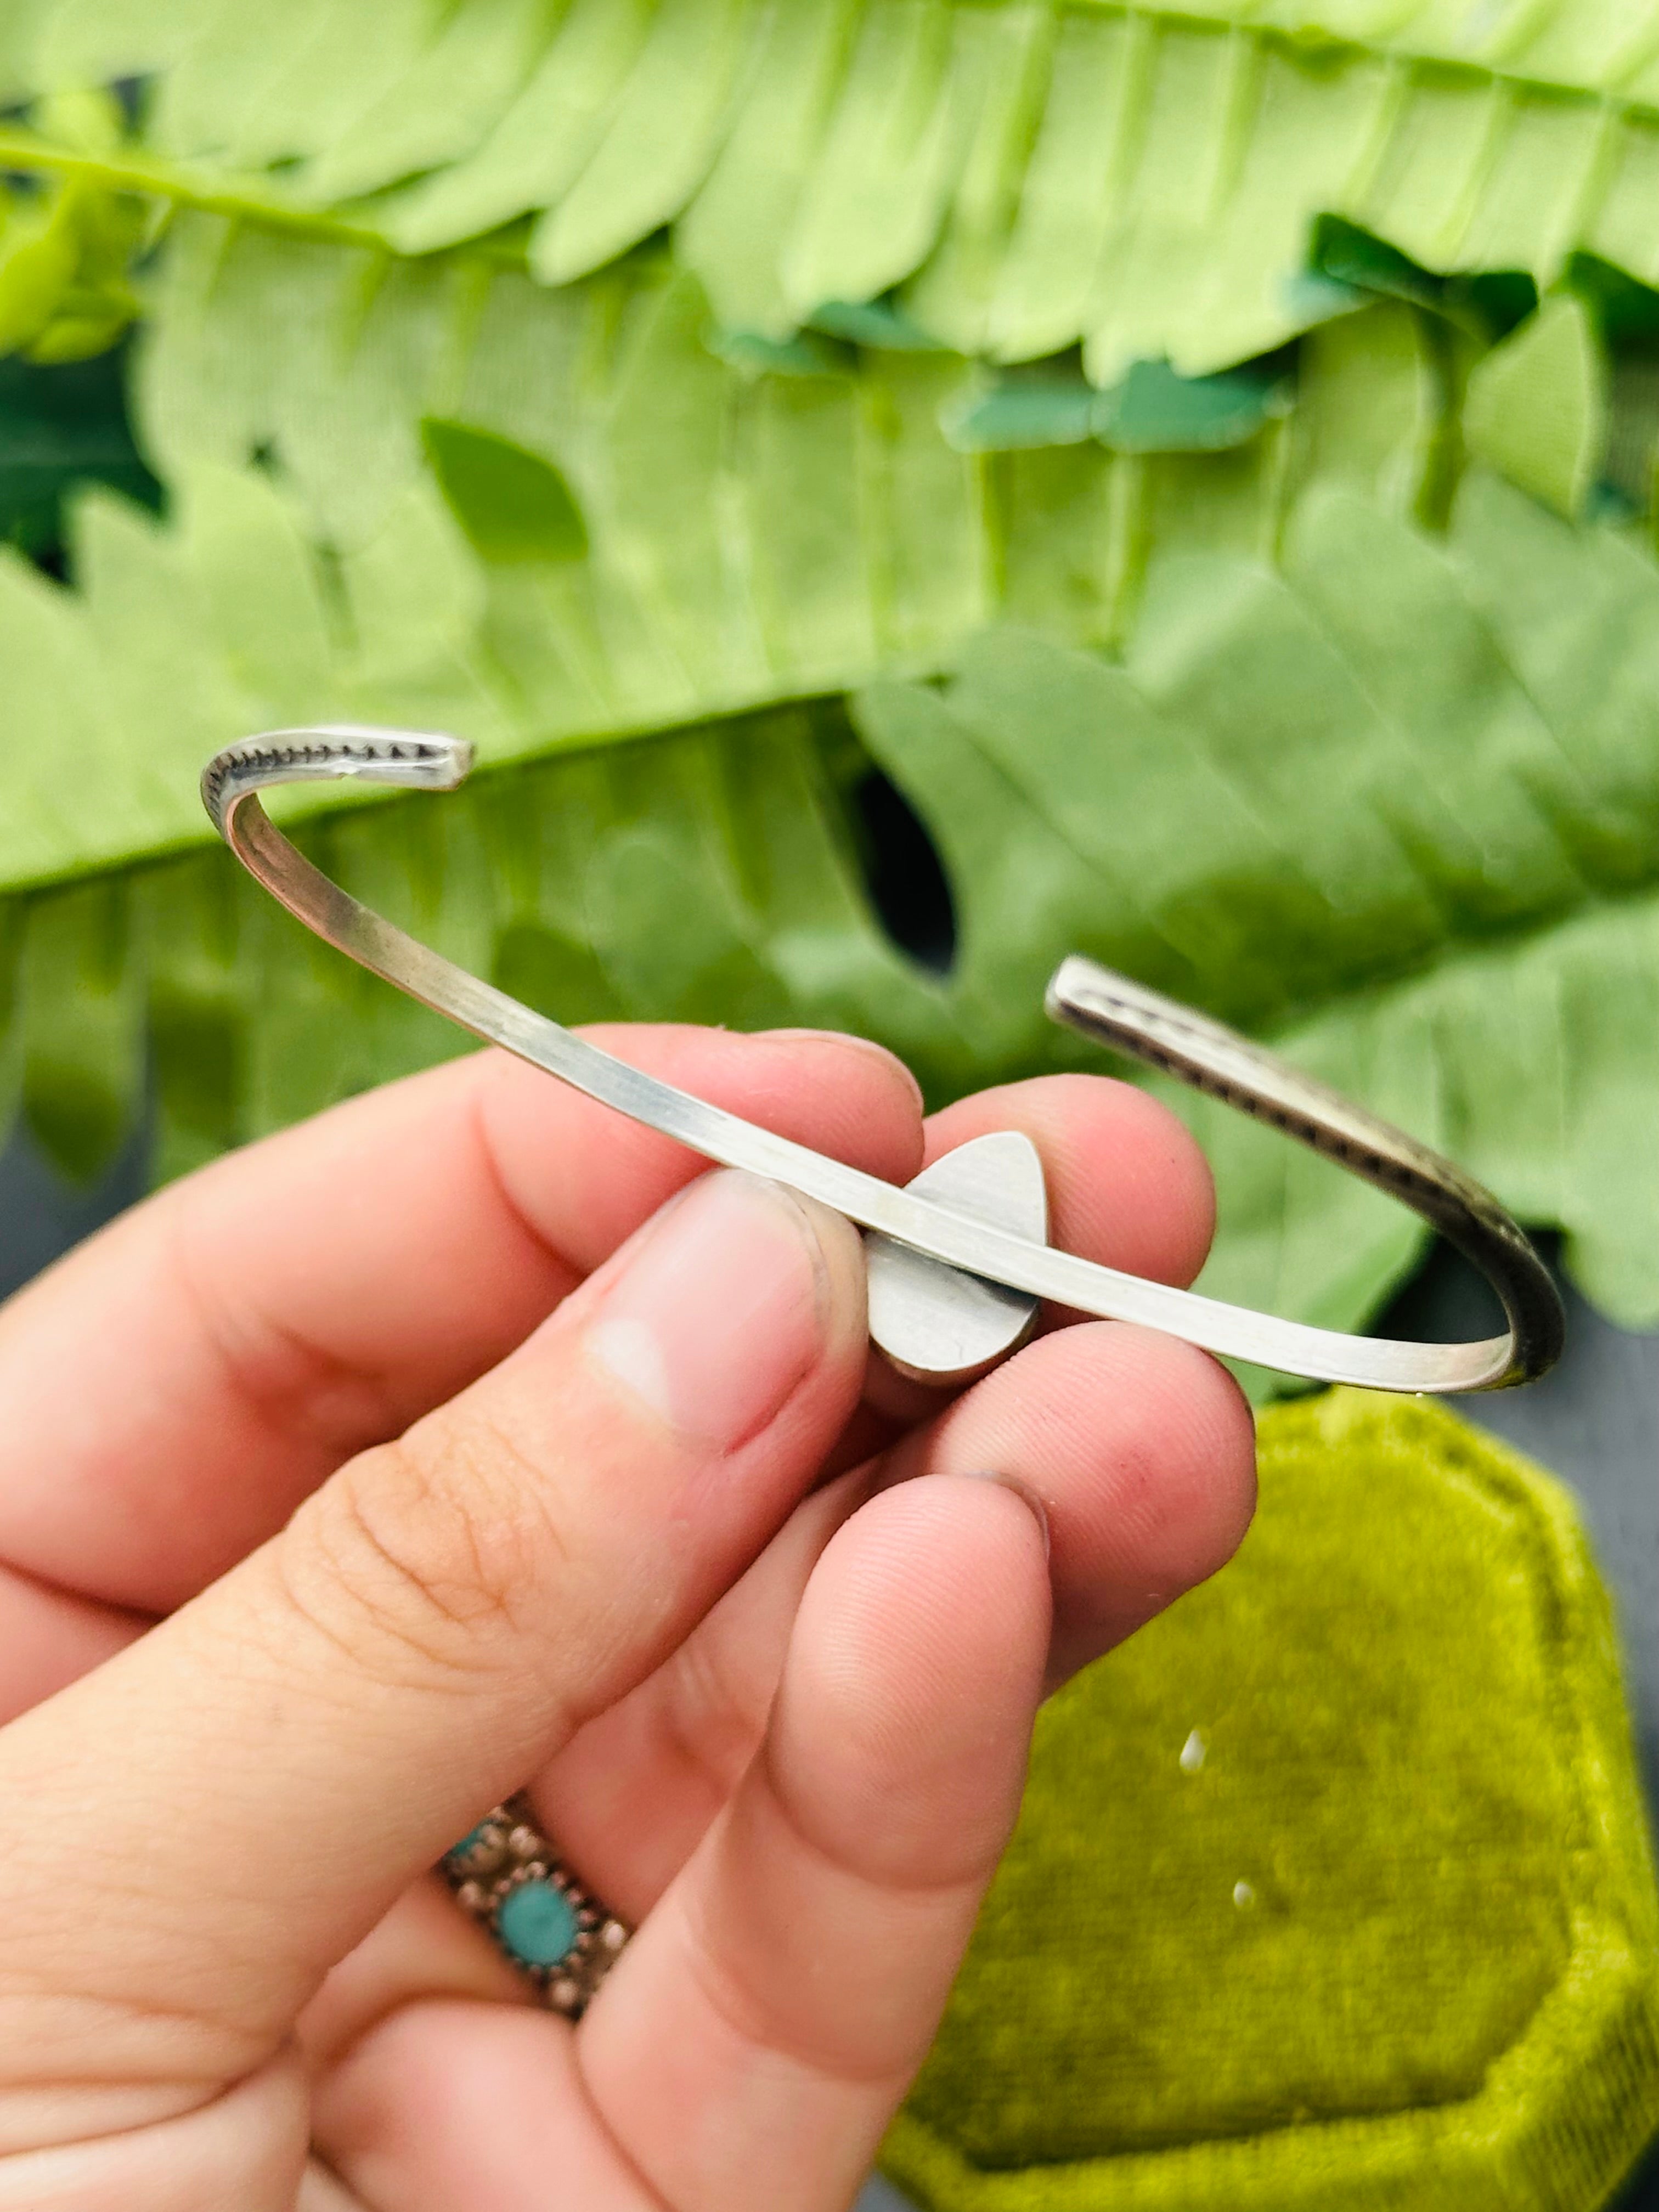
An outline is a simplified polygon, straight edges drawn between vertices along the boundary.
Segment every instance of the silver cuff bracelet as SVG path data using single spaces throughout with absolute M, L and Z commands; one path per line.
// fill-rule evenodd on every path
M 203 799 L 219 832 L 252 875 L 307 927 L 368 969 L 467 1030 L 712 1160 L 774 1180 L 842 1213 L 869 1232 L 871 1336 L 906 1371 L 944 1382 L 979 1373 L 1024 1339 L 1043 1299 L 1092 1316 L 1146 1325 L 1228 1357 L 1310 1378 L 1409 1393 L 1441 1394 L 1505 1387 L 1534 1379 L 1559 1356 L 1565 1324 L 1560 1300 L 1540 1257 L 1494 1197 L 1448 1160 L 1224 1026 L 1080 957 L 1064 960 L 1048 988 L 1051 1017 L 1278 1128 L 1413 1209 L 1480 1269 L 1508 1317 L 1504 1335 L 1448 1346 L 1358 1337 L 1261 1314 L 1115 1270 L 1048 1246 L 1041 1164 L 1025 1137 L 1012 1131 L 964 1145 L 903 1189 L 763 1128 L 628 1065 L 441 957 L 343 892 L 275 828 L 253 794 L 266 787 L 343 778 L 437 792 L 458 787 L 471 768 L 471 747 L 443 735 L 336 726 L 254 735 L 217 753 L 203 774 Z

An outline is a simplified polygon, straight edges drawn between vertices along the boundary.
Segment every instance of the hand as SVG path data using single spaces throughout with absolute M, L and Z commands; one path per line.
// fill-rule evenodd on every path
M 0 2212 L 831 2212 L 848 2204 L 929 2041 L 1016 1807 L 1039 1698 L 1224 1560 L 1248 1522 L 1254 1492 L 1249 1413 L 1222 1369 L 1176 1340 L 1103 1322 L 1055 1328 L 953 1401 L 902 1381 L 867 1352 L 860 1241 L 843 1219 L 695 1158 L 506 1057 L 484 1053 L 352 1103 L 174 1186 L 106 1231 L 0 1311 Z M 1024 1128 L 1045 1158 L 1057 1242 L 1118 1267 L 1185 1282 L 1201 1261 L 1212 1223 L 1208 1173 L 1179 1123 L 1133 1089 L 1085 1077 L 1036 1081 L 965 1101 L 927 1123 L 906 1072 L 855 1040 L 642 1029 L 602 1033 L 607 1047 L 735 1111 L 893 1180 L 987 1129 Z M 586 1884 L 638 1929 L 579 2028 L 526 2002 L 524 1984 L 427 1869 L 483 1811 L 528 1780 L 539 1819 Z

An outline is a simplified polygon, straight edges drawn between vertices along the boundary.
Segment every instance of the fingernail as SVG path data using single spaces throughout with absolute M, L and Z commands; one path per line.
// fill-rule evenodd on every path
M 1051 1556 L 1051 1540 L 1048 1511 L 1042 1498 L 1019 1477 L 989 1470 L 974 1470 L 971 1478 L 998 1483 L 1018 1497 L 1031 1513 L 1040 1530 L 1046 1560 Z
M 824 1255 L 808 1209 L 775 1183 L 737 1171 L 720 1170 L 701 1176 L 650 1224 L 625 1255 L 620 1273 L 606 1290 L 588 1333 L 589 1351 L 597 1362 L 673 1429 L 707 1445 L 730 1451 L 772 1420 L 820 1354 L 828 1331 L 829 1281 Z

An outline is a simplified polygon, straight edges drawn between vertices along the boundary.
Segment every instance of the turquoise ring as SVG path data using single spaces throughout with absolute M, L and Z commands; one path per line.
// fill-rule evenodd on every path
M 537 1826 L 527 1801 L 521 1794 L 493 1808 L 447 1852 L 439 1868 L 460 1906 L 488 1932 L 506 1959 L 533 1984 L 545 2006 L 573 2020 L 579 2018 L 629 1937 L 627 1925 L 586 1891 Z

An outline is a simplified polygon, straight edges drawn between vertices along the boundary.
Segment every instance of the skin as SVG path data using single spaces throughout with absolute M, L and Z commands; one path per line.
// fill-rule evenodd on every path
M 173 1186 L 0 1309 L 0 2212 L 452 2212 L 488 2202 L 532 2212 L 832 2212 L 848 2204 L 926 2049 L 1018 1804 L 1034 1715 L 1044 1693 L 1221 1565 L 1243 1535 L 1255 1498 L 1249 1409 L 1216 1364 L 1172 1339 L 1061 1316 L 1004 1366 L 953 1398 L 901 1380 L 867 1349 L 859 1240 L 840 1218 L 705 1164 L 501 1055 L 484 1053 L 352 1103 Z M 640 1028 L 593 1032 L 609 1048 L 767 1126 L 896 1181 L 985 1130 L 1021 1127 L 1044 1156 L 1056 1242 L 1117 1267 L 1182 1283 L 1197 1272 L 1212 1226 L 1208 1171 L 1180 1124 L 1137 1091 L 1100 1079 L 1055 1078 L 980 1095 L 925 1121 L 913 1082 L 885 1053 L 846 1038 Z M 453 1838 L 528 1778 L 540 1819 L 583 1880 L 640 1929 L 578 2029 L 543 2010 L 428 1870 Z

